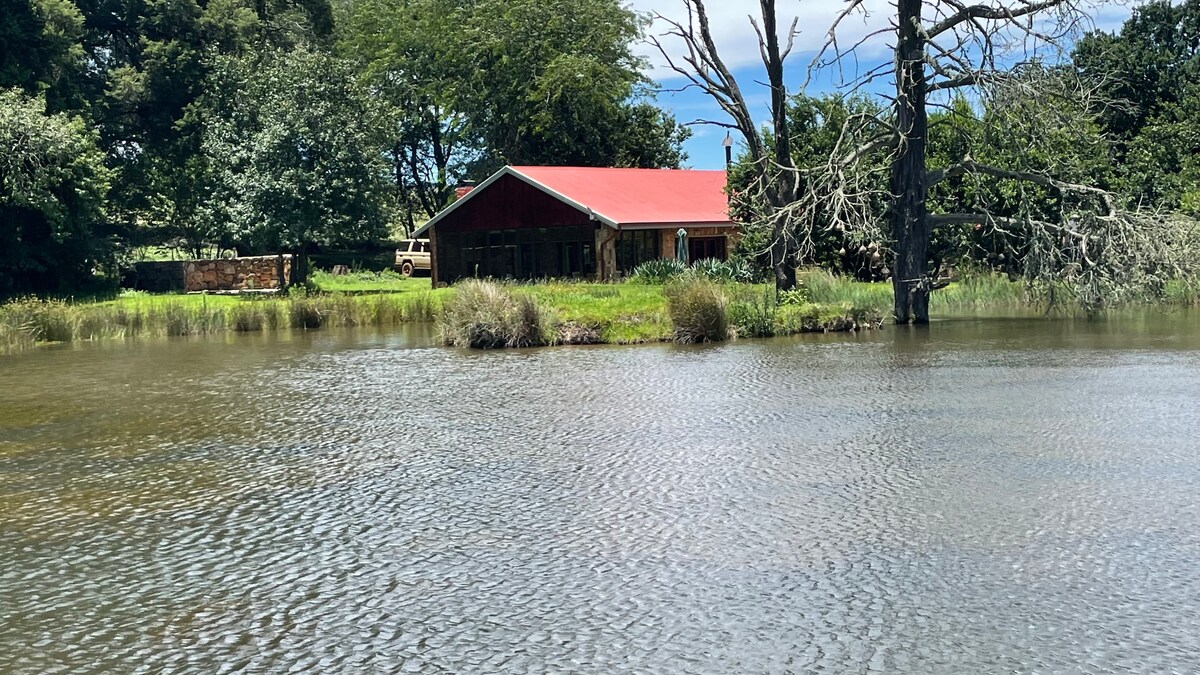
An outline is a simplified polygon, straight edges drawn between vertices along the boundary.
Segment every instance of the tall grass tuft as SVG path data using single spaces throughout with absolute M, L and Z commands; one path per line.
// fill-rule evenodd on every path
M 293 328 L 312 329 L 320 328 L 324 321 L 324 316 L 316 301 L 302 297 L 293 299 L 289 298 L 289 310 L 290 324 Z
M 5 321 L 11 326 L 27 332 L 38 342 L 67 342 L 75 339 L 77 322 L 77 318 L 67 303 L 59 300 L 43 300 L 35 298 L 27 298 L 10 302 L 4 306 Z
M 33 347 L 37 343 L 32 333 L 26 330 L 0 322 L 0 354 L 17 351 Z
M 491 281 L 467 280 L 457 286 L 455 294 L 444 306 L 439 321 L 439 332 L 444 343 L 451 346 L 475 348 L 526 347 L 553 343 L 556 327 L 552 317 L 531 295 L 516 292 L 511 288 Z
M 734 332 L 740 337 L 771 337 L 775 335 L 776 302 L 774 289 L 769 286 L 764 286 L 760 289 L 755 289 L 748 293 L 738 293 L 729 304 L 729 322 L 734 328 Z
M 858 308 L 871 309 L 882 312 L 891 307 L 893 303 L 892 284 L 884 282 L 860 282 L 849 278 L 835 275 L 825 269 L 805 269 L 798 274 L 797 280 L 802 290 L 804 299 L 811 303 L 837 305 L 845 303 Z
M 687 343 L 722 341 L 728 338 L 727 298 L 719 286 L 709 281 L 697 279 L 686 279 L 671 284 L 664 288 L 668 312 L 673 328 L 673 337 L 676 342 Z
M 229 325 L 232 330 L 239 332 L 255 332 L 264 330 L 267 326 L 268 321 L 266 312 L 256 306 L 259 303 L 243 303 L 235 306 L 229 310 Z

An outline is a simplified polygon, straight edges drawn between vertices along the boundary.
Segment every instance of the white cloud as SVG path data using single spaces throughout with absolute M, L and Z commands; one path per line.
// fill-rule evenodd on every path
M 708 0 L 706 6 L 718 51 L 729 67 L 735 70 L 760 65 L 758 40 L 749 18 L 751 14 L 758 16 L 758 4 L 747 0 Z M 781 34 L 798 17 L 796 45 L 789 63 L 791 71 L 806 67 L 827 39 L 827 32 L 837 16 L 846 6 L 846 2 L 835 0 L 780 0 L 777 4 L 778 22 Z M 859 11 L 843 20 L 837 35 L 838 43 L 845 48 L 888 26 L 894 11 L 890 0 L 866 0 Z M 848 79 L 890 58 L 887 52 L 890 36 L 885 32 L 867 40 L 857 52 L 858 59 L 844 59 L 840 66 Z M 1114 31 L 1129 15 L 1129 5 L 1096 0 L 1097 4 L 1091 8 L 1092 28 Z M 635 11 L 648 14 L 659 14 L 682 23 L 686 21 L 687 13 L 685 0 L 629 0 L 628 5 Z M 668 84 L 679 76 L 668 69 L 663 58 L 651 44 L 641 44 L 636 50 L 653 65 L 653 77 Z M 684 52 L 678 39 L 667 37 L 661 40 L 674 59 Z M 668 27 L 658 21 L 649 31 L 660 36 Z M 929 2 L 926 7 L 931 14 L 939 9 L 939 2 Z M 982 0 L 986 3 L 1000 4 L 999 0 Z
M 758 40 L 750 21 L 751 14 L 758 18 L 758 4 L 742 0 L 709 0 L 706 5 L 711 27 L 720 55 L 730 68 L 735 70 L 760 63 Z M 781 36 L 797 18 L 796 44 L 791 60 L 793 67 L 806 65 L 826 39 L 828 29 L 844 6 L 841 2 L 825 0 L 784 0 L 776 5 Z M 856 41 L 869 32 L 886 24 L 888 16 L 888 0 L 866 0 L 867 13 L 847 18 L 839 32 L 839 41 Z M 634 11 L 659 14 L 684 24 L 688 15 L 684 0 L 630 0 L 629 5 Z M 654 76 L 666 80 L 676 77 L 665 66 L 665 61 L 651 44 L 639 45 L 638 52 L 654 65 Z M 667 37 L 662 40 L 674 59 L 683 52 L 678 40 Z M 652 34 L 661 35 L 668 27 L 657 22 L 650 30 Z

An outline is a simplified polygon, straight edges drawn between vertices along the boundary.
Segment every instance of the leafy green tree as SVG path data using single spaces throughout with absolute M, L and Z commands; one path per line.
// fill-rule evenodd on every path
M 1188 0 L 1176 3 L 1155 0 L 1138 7 L 1116 35 L 1095 31 L 1079 41 L 1072 56 L 1077 69 L 1101 81 L 1104 105 L 1097 111 L 1105 131 L 1117 140 L 1114 156 L 1120 168 L 1115 183 L 1134 205 L 1170 209 L 1182 208 L 1193 214 L 1200 213 L 1200 169 L 1196 158 L 1200 151 L 1200 0 Z
M 19 87 L 31 94 L 45 94 L 50 112 L 72 109 L 83 106 L 84 102 L 77 88 L 84 69 L 84 51 L 81 45 L 84 19 L 78 8 L 68 0 L 0 0 L 0 43 L 5 47 L 0 52 L 0 87 Z
M 643 36 L 645 21 L 616 0 L 479 0 L 463 23 L 463 36 L 475 67 L 468 72 L 473 85 L 467 88 L 464 111 L 479 132 L 495 164 L 554 164 L 596 166 L 617 165 L 622 158 L 667 159 L 665 166 L 678 166 L 679 144 L 689 134 L 668 115 L 643 102 L 637 111 L 631 111 L 632 102 L 645 78 L 641 73 L 644 64 L 632 52 L 632 44 Z M 656 133 L 628 133 L 635 122 Z
M 365 0 L 339 7 L 339 51 L 358 64 L 366 84 L 392 108 L 390 157 L 396 194 L 412 218 L 430 217 L 445 205 L 457 178 L 481 178 L 503 164 L 562 164 L 647 167 L 678 166 L 684 159 L 680 144 L 691 132 L 639 94 L 642 63 L 632 54 L 631 45 L 644 27 L 636 15 L 613 0 Z
M 46 115 L 46 101 L 41 97 L 30 98 L 14 89 L 0 91 L 0 146 L 6 149 L 0 155 L 0 296 L 29 292 L 70 292 L 86 286 L 96 268 L 108 264 L 111 250 L 104 236 L 104 198 L 110 179 L 96 136 L 82 119 L 62 113 Z
M 346 65 L 328 55 L 302 50 L 270 51 L 254 57 L 221 59 L 210 89 L 203 144 L 206 161 L 213 168 L 214 190 L 202 209 L 213 223 L 229 223 L 234 240 L 260 250 L 297 252 L 297 281 L 305 278 L 304 254 L 317 246 L 345 245 L 378 239 L 387 233 L 387 168 L 383 158 L 382 116 Z

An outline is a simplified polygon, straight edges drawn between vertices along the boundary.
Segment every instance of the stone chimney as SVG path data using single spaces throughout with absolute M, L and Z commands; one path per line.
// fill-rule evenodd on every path
M 469 181 L 463 180 L 455 187 L 455 201 L 462 199 L 464 197 L 476 187 L 476 181 Z

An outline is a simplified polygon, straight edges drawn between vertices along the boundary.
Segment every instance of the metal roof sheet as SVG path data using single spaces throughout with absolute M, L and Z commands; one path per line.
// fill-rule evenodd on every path
M 591 213 L 599 220 L 613 227 L 625 225 L 679 225 L 683 224 L 734 225 L 728 214 L 728 202 L 725 192 L 727 179 L 725 171 L 698 170 L 527 166 L 508 166 L 494 174 L 465 196 L 439 213 L 412 236 L 418 236 L 476 195 L 487 189 L 502 175 L 513 175 L 537 187 L 572 206 Z

